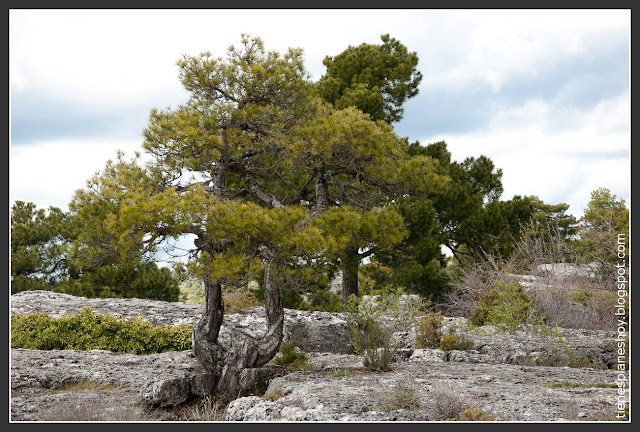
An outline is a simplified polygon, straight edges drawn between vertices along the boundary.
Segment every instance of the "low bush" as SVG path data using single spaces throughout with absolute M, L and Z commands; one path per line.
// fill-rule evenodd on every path
M 430 402 L 432 406 L 432 411 L 436 421 L 443 421 L 449 419 L 454 419 L 458 417 L 458 414 L 466 410 L 475 408 L 469 399 L 465 397 L 458 392 L 451 386 L 447 386 L 445 387 L 439 387 L 433 390 L 430 394 Z
M 449 335 L 443 335 L 440 342 L 439 347 L 442 351 L 461 350 L 470 350 L 474 348 L 474 343 L 472 340 L 464 338 L 465 337 L 455 334 L 451 334 Z
M 494 421 L 495 419 L 490 416 L 485 414 L 482 409 L 476 408 L 470 408 L 472 409 L 467 409 L 461 412 L 454 418 L 447 419 L 447 421 Z
M 64 349 L 87 350 L 98 349 L 121 353 L 146 354 L 174 351 L 181 351 L 191 349 L 191 335 L 192 325 L 186 324 L 175 326 L 154 326 L 138 317 L 127 319 L 110 315 L 95 315 L 90 307 L 85 307 L 80 312 L 56 318 L 40 313 L 11 316 L 11 347 L 42 350 Z
M 438 348 L 440 344 L 442 336 L 441 330 L 443 323 L 443 319 L 442 314 L 439 312 L 423 317 L 417 325 L 416 334 L 416 348 L 422 349 L 423 348 Z
M 425 306 L 420 298 L 402 295 L 402 291 L 387 293 L 373 297 L 358 298 L 352 294 L 346 306 L 346 317 L 349 340 L 356 354 L 364 356 L 364 366 L 375 370 L 388 371 L 393 358 L 403 344 L 396 334 L 408 332 L 413 326 L 417 317 L 421 315 Z
M 514 253 L 507 258 L 487 254 L 472 264 L 461 266 L 450 266 L 448 273 L 452 281 L 453 290 L 440 299 L 435 306 L 447 316 L 459 316 L 470 317 L 473 324 L 479 326 L 489 323 L 489 311 L 499 302 L 500 290 L 496 285 L 507 286 L 525 282 L 532 288 L 525 292 L 533 307 L 532 316 L 546 324 L 568 328 L 611 331 L 617 328 L 617 317 L 610 312 L 616 307 L 616 291 L 602 288 L 605 280 L 596 269 L 595 274 L 586 274 L 582 271 L 588 266 L 593 269 L 594 262 L 586 256 L 581 256 L 568 240 L 567 233 L 555 226 L 548 227 L 544 232 L 540 232 L 538 223 L 533 220 L 529 224 L 523 225 L 514 246 Z M 577 271 L 565 272 L 548 271 L 555 263 Z M 523 304 L 530 303 L 521 298 Z M 627 309 L 624 316 L 630 316 Z
M 544 339 L 544 348 L 535 361 L 536 365 L 556 367 L 589 368 L 596 368 L 600 369 L 607 366 L 600 364 L 597 360 L 597 354 L 592 350 L 576 349 L 567 341 L 567 337 L 562 329 L 555 327 L 541 326 L 537 328 L 537 334 Z
M 311 369 L 311 365 L 305 352 L 296 348 L 296 343 L 292 341 L 288 341 L 281 344 L 279 355 L 274 358 L 273 362 L 278 365 L 292 367 L 296 369 L 303 370 Z
M 536 311 L 531 300 L 527 296 L 519 283 L 505 284 L 495 282 L 496 288 L 490 291 L 483 296 L 479 304 L 473 311 L 468 320 L 475 326 L 492 325 L 496 326 L 500 330 L 512 334 L 517 332 L 519 325 L 526 324 L 540 323 L 542 320 L 537 317 Z
M 550 280 L 546 286 L 530 291 L 530 297 L 536 306 L 544 315 L 548 324 L 569 328 L 593 330 L 604 330 L 611 331 L 617 328 L 617 317 L 610 312 L 616 307 L 617 296 L 615 291 L 610 291 L 594 288 L 595 283 L 587 281 L 579 283 L 575 281 L 559 281 Z M 624 317 L 629 316 L 627 308 Z
M 400 409 L 411 410 L 416 410 L 421 406 L 418 389 L 414 379 L 410 377 L 406 377 L 399 380 L 393 388 L 381 396 L 381 409 L 387 412 Z
M 419 322 L 416 329 L 416 348 L 436 348 L 444 351 L 457 350 L 468 350 L 473 349 L 474 345 L 473 341 L 461 335 L 456 334 L 457 330 L 456 326 L 450 326 L 447 334 L 442 334 L 443 318 L 441 313 L 439 312 L 423 317 Z

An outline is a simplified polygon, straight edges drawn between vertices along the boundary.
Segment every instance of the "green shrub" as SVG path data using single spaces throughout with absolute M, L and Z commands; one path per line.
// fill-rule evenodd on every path
M 470 350 L 474 348 L 474 343 L 472 340 L 464 338 L 465 337 L 455 334 L 451 334 L 449 335 L 443 335 L 440 342 L 439 347 L 442 351 L 459 350 Z
M 337 312 L 343 312 L 343 306 L 342 297 L 331 292 L 325 289 L 313 289 L 308 294 L 306 298 L 302 303 L 300 307 L 301 310 L 314 311 Z
M 544 350 L 538 356 L 535 363 L 542 366 L 561 367 L 566 366 L 574 368 L 602 368 L 602 365 L 596 364 L 596 353 L 589 350 L 575 349 L 568 342 L 566 336 L 562 330 L 555 327 L 551 327 L 544 325 L 537 329 L 539 335 L 545 338 Z
M 438 348 L 440 344 L 442 336 L 441 330 L 443 322 L 442 314 L 440 312 L 431 314 L 422 318 L 418 324 L 416 334 L 416 348 L 422 349 L 423 348 Z
M 390 364 L 393 358 L 403 344 L 393 333 L 408 332 L 424 308 L 423 300 L 412 297 L 403 297 L 401 291 L 382 294 L 376 297 L 358 298 L 354 294 L 350 297 L 345 309 L 349 340 L 356 354 L 364 356 L 364 366 L 372 369 L 385 371 L 390 370 Z
M 482 409 L 476 408 L 470 408 L 461 412 L 454 418 L 447 419 L 447 421 L 494 421 L 494 418 L 485 414 Z
M 469 321 L 472 325 L 480 327 L 488 324 L 488 317 L 489 313 L 498 301 L 499 290 L 493 289 L 484 294 L 481 298 L 480 302 L 473 310 L 469 317 Z
M 346 377 L 347 376 L 347 372 L 343 370 L 334 369 L 333 376 L 333 377 L 338 378 Z
M 600 369 L 603 367 L 596 363 L 589 353 L 574 350 L 570 345 L 559 341 L 557 344 L 552 344 L 546 348 L 544 352 L 540 354 L 536 360 L 536 364 L 541 366 L 562 367 L 566 366 L 573 368 L 595 368 Z
M 309 361 L 305 352 L 300 350 L 296 350 L 296 345 L 294 341 L 282 342 L 279 355 L 274 358 L 274 363 L 278 365 L 293 367 L 300 370 L 307 370 L 311 368 Z
M 473 311 L 469 319 L 474 326 L 493 325 L 500 330 L 511 334 L 515 334 L 520 324 L 524 324 L 538 322 L 535 318 L 535 309 L 532 302 L 523 291 L 519 283 L 510 284 L 495 282 L 496 288 L 489 291 L 482 297 L 480 303 Z
M 110 315 L 94 315 L 90 307 L 85 307 L 80 312 L 70 315 L 66 314 L 59 318 L 53 318 L 41 313 L 11 316 L 11 347 L 42 350 L 64 349 L 85 350 L 98 349 L 121 353 L 146 354 L 174 351 L 181 351 L 191 349 L 191 335 L 192 325 L 186 324 L 175 326 L 154 326 L 138 317 L 127 319 Z
M 457 350 L 468 350 L 473 349 L 474 345 L 473 341 L 457 334 L 455 327 L 449 327 L 448 334 L 442 334 L 443 319 L 442 314 L 438 312 L 422 318 L 418 324 L 416 331 L 416 348 L 437 348 L 444 351 Z

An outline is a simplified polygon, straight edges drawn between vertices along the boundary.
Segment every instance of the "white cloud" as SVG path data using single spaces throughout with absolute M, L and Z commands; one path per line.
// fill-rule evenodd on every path
M 424 89 L 432 87 L 462 92 L 482 86 L 497 92 L 506 88 L 505 83 L 515 77 L 536 77 L 547 63 L 593 55 L 590 43 L 613 32 L 630 32 L 630 10 L 371 10 L 345 9 L 291 10 L 211 9 L 197 10 L 165 9 L 99 10 L 47 9 L 43 10 L 15 9 L 10 10 L 10 89 L 16 97 L 28 92 L 35 101 L 56 99 L 56 104 L 36 108 L 45 111 L 53 106 L 73 107 L 73 112 L 91 112 L 87 118 L 115 118 L 114 113 L 131 112 L 131 107 L 164 107 L 184 102 L 187 96 L 180 86 L 176 62 L 183 54 L 196 55 L 205 50 L 222 57 L 230 44 L 240 44 L 240 32 L 262 37 L 268 50 L 284 51 L 287 47 L 303 47 L 307 67 L 315 80 L 324 73 L 323 57 L 341 53 L 349 45 L 380 42 L 379 35 L 389 33 L 419 55 Z M 612 159 L 606 156 L 623 154 L 630 146 L 630 100 L 628 95 L 602 100 L 590 109 L 563 104 L 565 97 L 583 89 L 580 82 L 563 86 L 554 97 L 545 100 L 530 93 L 537 88 L 522 88 L 516 107 L 490 101 L 490 111 L 473 117 L 490 119 L 477 130 L 463 134 L 448 130 L 447 135 L 424 139 L 423 144 L 445 139 L 456 160 L 485 153 L 504 171 L 505 199 L 515 194 L 537 195 L 546 202 L 563 201 L 580 211 L 595 187 L 606 186 L 621 197 L 629 192 L 629 166 L 619 167 L 626 159 Z M 110 135 L 125 137 L 123 142 L 92 136 L 65 142 L 49 140 L 27 146 L 11 146 L 10 177 L 10 197 L 65 208 L 73 193 L 119 149 L 138 149 L 141 143 L 139 131 L 147 126 L 130 117 L 117 123 L 125 132 Z M 470 94 L 468 111 L 477 109 Z
M 72 103 L 112 107 L 118 104 L 129 103 L 161 93 L 165 95 L 163 106 L 182 102 L 186 98 L 178 79 L 177 61 L 184 55 L 197 55 L 205 51 L 224 57 L 230 45 L 240 45 L 240 34 L 245 33 L 262 38 L 268 50 L 283 52 L 290 47 L 302 47 L 305 51 L 305 58 L 310 60 L 307 65 L 315 80 L 326 70 L 322 64 L 323 56 L 339 54 L 348 44 L 379 43 L 380 29 L 386 27 L 390 18 L 398 17 L 395 27 L 410 15 L 404 11 L 392 11 L 382 14 L 378 11 L 336 10 L 144 10 L 11 10 L 12 61 L 22 64 L 29 80 L 36 84 L 40 90 Z M 371 27 L 353 27 L 358 22 L 370 23 Z
M 621 29 L 620 25 L 624 18 L 630 19 L 630 11 L 620 10 L 476 10 L 472 11 L 448 11 L 441 17 L 444 23 L 438 27 L 448 32 L 440 38 L 452 38 L 457 54 L 447 66 L 446 74 L 437 67 L 432 73 L 427 64 L 423 88 L 430 88 L 446 86 L 468 86 L 474 83 L 489 85 L 494 92 L 498 92 L 507 79 L 514 76 L 537 77 L 544 65 L 588 53 L 592 39 L 608 31 Z M 449 50 L 450 42 L 442 40 L 434 43 L 443 43 Z M 630 25 L 625 29 L 630 33 Z
M 19 65 L 15 62 L 10 62 L 10 76 L 9 74 L 10 82 L 10 88 L 12 92 L 16 92 L 20 93 L 24 90 L 28 80 L 24 75 L 20 73 L 20 69 Z
M 599 187 L 606 187 L 629 203 L 630 186 L 630 157 L 629 98 L 627 94 L 619 97 L 602 101 L 591 109 L 581 111 L 559 107 L 538 99 L 527 100 L 522 106 L 496 108 L 486 128 L 466 134 L 452 134 L 446 137 L 438 136 L 423 140 L 423 144 L 445 140 L 454 160 L 461 161 L 467 157 L 488 156 L 503 173 L 504 199 L 509 199 L 516 195 L 535 195 L 548 203 L 565 202 L 570 205 L 569 212 L 575 215 L 581 214 L 590 198 L 590 192 Z
M 75 140 L 64 142 L 46 142 L 34 145 L 14 147 L 10 149 L 11 155 L 9 185 L 11 204 L 17 200 L 34 202 L 39 208 L 54 206 L 66 210 L 76 190 L 84 188 L 87 181 L 98 171 L 102 170 L 109 159 L 115 160 L 118 149 L 123 151 L 131 157 L 135 151 L 140 149 L 140 142 Z

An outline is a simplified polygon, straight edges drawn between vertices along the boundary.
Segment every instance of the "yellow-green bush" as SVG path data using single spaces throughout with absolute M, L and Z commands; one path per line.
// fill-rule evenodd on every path
M 443 318 L 441 313 L 437 312 L 424 317 L 420 321 L 417 326 L 416 333 L 416 348 L 437 348 L 445 351 L 456 350 L 472 350 L 475 342 L 460 335 L 456 334 L 456 327 L 450 326 L 447 334 L 442 334 Z
M 533 324 L 542 321 L 537 316 L 537 312 L 532 302 L 527 296 L 519 283 L 511 284 L 503 284 L 495 281 L 496 288 L 488 292 L 482 297 L 480 302 L 469 317 L 469 321 L 472 325 L 481 326 L 489 324 L 495 326 L 500 330 L 511 334 L 515 334 L 520 324 Z
M 443 319 L 442 314 L 439 312 L 421 318 L 420 322 L 418 323 L 416 335 L 416 348 L 438 348 L 442 337 L 441 328 L 443 324 Z
M 175 326 L 154 326 L 138 317 L 127 319 L 110 315 L 101 315 L 93 314 L 90 306 L 75 314 L 55 318 L 39 313 L 11 316 L 11 347 L 44 350 L 63 349 L 85 350 L 100 349 L 120 353 L 147 354 L 191 349 L 191 324 Z
M 306 370 L 312 368 L 305 352 L 296 350 L 296 346 L 294 341 L 286 341 L 288 342 L 283 342 L 280 348 L 280 355 L 274 358 L 273 362 L 278 365 L 294 367 L 295 369 Z
M 495 419 L 490 416 L 485 414 L 482 409 L 476 408 L 471 408 L 463 411 L 459 413 L 457 417 L 447 419 L 447 421 L 494 421 Z
M 443 335 L 440 342 L 438 347 L 443 351 L 458 350 L 472 350 L 474 347 L 474 342 L 471 340 L 459 335 L 455 334 L 451 334 L 447 335 Z

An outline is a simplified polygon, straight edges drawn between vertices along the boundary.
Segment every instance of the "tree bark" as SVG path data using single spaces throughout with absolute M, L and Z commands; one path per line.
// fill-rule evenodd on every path
M 261 249 L 261 255 L 263 259 L 265 294 L 265 311 L 267 323 L 267 331 L 259 343 L 259 355 L 255 363 L 257 367 L 264 365 L 276 355 L 282 342 L 284 322 L 284 310 L 282 302 L 281 291 L 273 279 L 273 268 L 275 264 L 275 259 L 273 251 L 263 246 Z
M 321 213 L 327 210 L 329 205 L 328 189 L 327 181 L 323 172 L 317 172 L 316 175 L 315 187 L 316 203 L 316 212 Z
M 358 279 L 358 272 L 360 260 L 360 256 L 356 247 L 347 249 L 343 263 L 343 280 L 342 293 L 343 305 L 347 303 L 349 298 L 352 294 L 356 296 L 358 295 L 359 284 Z
M 230 399 L 237 397 L 241 389 L 240 377 L 243 369 L 262 367 L 277 354 L 283 337 L 284 315 L 280 290 L 273 279 L 273 268 L 275 260 L 273 252 L 265 247 L 261 247 L 261 254 L 263 258 L 265 292 L 265 309 L 267 325 L 267 331 L 262 337 L 256 338 L 237 329 L 227 328 L 220 332 L 223 321 L 224 306 L 221 293 L 221 284 L 205 279 L 206 303 L 205 312 L 199 321 L 195 323 L 192 335 L 193 351 L 195 356 L 208 372 L 212 374 L 213 380 L 212 392 Z
M 192 334 L 192 342 L 194 355 L 208 371 L 215 372 L 219 365 L 221 355 L 220 348 L 217 343 L 220 330 L 223 322 L 224 308 L 221 291 L 222 287 L 220 283 L 212 282 L 206 277 L 204 281 L 206 304 L 205 311 L 200 320 L 195 323 Z

